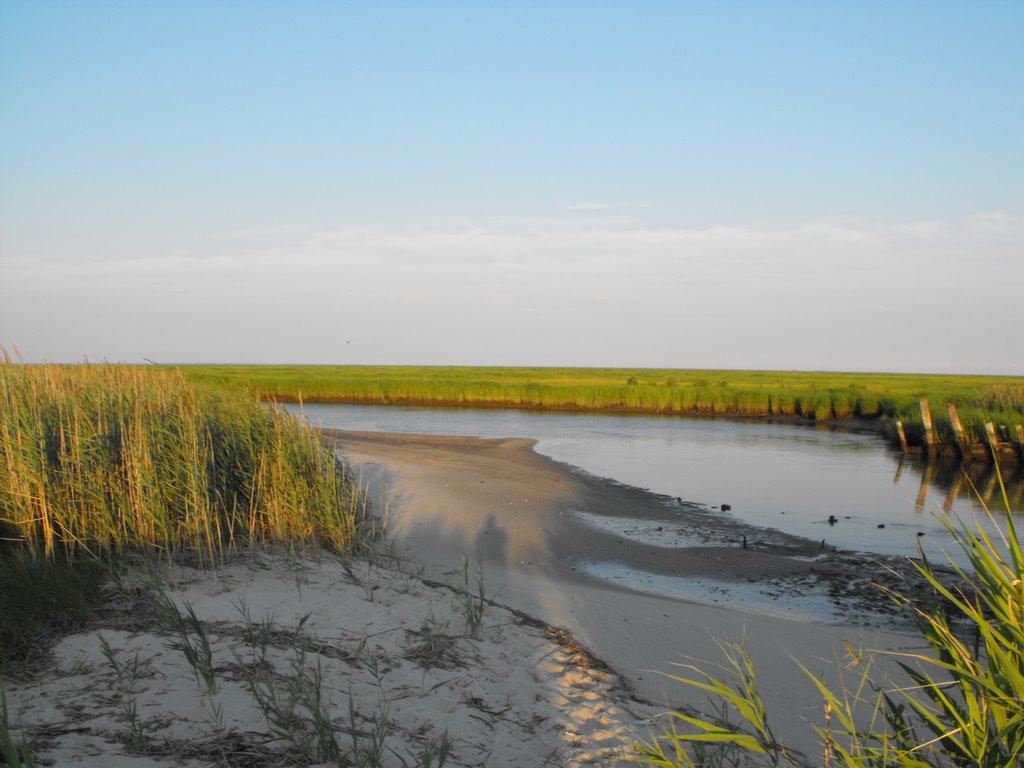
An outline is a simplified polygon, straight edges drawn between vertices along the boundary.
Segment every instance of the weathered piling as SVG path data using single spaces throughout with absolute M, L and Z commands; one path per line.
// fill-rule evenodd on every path
M 999 443 L 994 423 L 992 422 L 986 422 L 984 426 L 985 427 L 986 435 L 989 445 L 995 455 L 998 450 L 998 445 Z
M 913 456 L 920 456 L 928 462 L 954 459 L 966 464 L 973 461 L 998 463 L 1024 461 L 1024 425 L 996 427 L 994 423 L 986 423 L 984 435 L 980 440 L 965 428 L 955 405 L 949 402 L 946 406 L 955 443 L 941 440 L 935 426 L 927 399 L 920 399 L 919 404 L 922 423 L 922 437 L 920 443 L 909 444 L 903 422 L 899 419 L 895 421 L 896 432 L 903 454 Z
M 897 420 L 896 423 L 897 432 L 900 442 L 902 451 L 905 455 L 909 452 L 909 448 L 902 420 Z
M 923 425 L 924 447 L 927 456 L 930 458 L 934 457 L 936 451 L 934 429 L 928 401 L 927 399 L 920 399 L 919 404 Z
M 970 461 L 971 455 L 970 449 L 963 425 L 958 414 L 955 404 L 951 403 L 947 403 L 947 410 L 954 433 L 956 442 L 962 461 L 966 462 Z

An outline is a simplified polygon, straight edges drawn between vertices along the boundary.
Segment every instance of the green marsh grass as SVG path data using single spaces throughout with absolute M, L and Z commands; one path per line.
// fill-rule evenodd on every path
M 179 367 L 183 375 L 191 380 L 254 393 L 267 400 L 453 406 L 643 413 L 674 415 L 696 414 L 753 417 L 789 417 L 815 421 L 856 418 L 874 420 L 895 441 L 895 419 L 902 419 L 912 435 L 920 435 L 919 399 L 929 399 L 940 436 L 953 439 L 944 404 L 955 403 L 974 441 L 984 441 L 984 422 L 1011 425 L 1024 422 L 1024 380 L 1018 377 L 859 373 L 593 368 L 432 367 L 398 366 L 189 366 Z

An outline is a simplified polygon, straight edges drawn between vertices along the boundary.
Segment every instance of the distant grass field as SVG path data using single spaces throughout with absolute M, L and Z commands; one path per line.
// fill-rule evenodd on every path
M 859 373 L 593 368 L 442 367 L 398 366 L 221 366 L 197 365 L 180 367 L 186 379 L 255 392 L 264 400 L 396 404 L 644 413 L 672 415 L 701 414 L 794 417 L 815 421 L 856 418 L 874 419 L 893 438 L 895 419 L 903 419 L 911 442 L 921 442 L 920 398 L 929 399 L 940 441 L 954 440 L 945 408 L 946 403 L 956 403 L 963 422 L 976 441 L 983 440 L 986 420 L 1011 427 L 1024 421 L 1024 378 L 1014 377 Z

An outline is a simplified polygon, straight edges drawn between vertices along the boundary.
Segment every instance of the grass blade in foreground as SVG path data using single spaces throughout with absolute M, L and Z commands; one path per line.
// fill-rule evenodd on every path
M 669 679 L 694 687 L 707 693 L 722 704 L 723 715 L 735 711 L 749 727 L 747 732 L 728 724 L 725 715 L 717 722 L 679 712 L 668 713 L 672 723 L 668 741 L 676 759 L 672 759 L 663 740 L 640 746 L 640 751 L 651 765 L 664 766 L 699 764 L 688 762 L 689 758 L 683 746 L 683 742 L 730 746 L 760 755 L 772 765 L 795 764 L 776 740 L 769 727 L 751 660 L 739 645 L 719 644 L 726 663 L 719 669 L 726 674 L 724 679 L 717 678 L 692 665 L 678 665 L 697 676 L 693 677 L 666 675 Z M 676 727 L 677 721 L 695 728 L 696 732 L 681 736 Z
M 6 695 L 2 685 L 0 685 L 0 754 L 6 765 L 12 768 L 30 768 L 33 764 L 32 755 L 27 740 L 23 738 L 20 750 L 10 731 Z

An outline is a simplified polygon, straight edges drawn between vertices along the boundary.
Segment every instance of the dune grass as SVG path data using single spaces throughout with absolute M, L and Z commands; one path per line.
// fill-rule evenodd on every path
M 873 419 L 895 440 L 894 419 L 903 419 L 912 440 L 921 440 L 919 399 L 929 399 L 940 438 L 954 442 L 944 405 L 956 403 L 966 427 L 976 441 L 984 441 L 984 422 L 1008 425 L 1024 422 L 1024 379 L 1009 377 L 858 373 L 643 369 L 369 366 L 181 366 L 185 378 L 236 390 L 250 391 L 268 400 L 384 404 L 403 404 L 644 413 L 674 415 L 697 414 L 712 415 L 793 417 L 816 421 L 856 418 Z
M 949 561 L 966 587 L 954 590 L 944 585 L 925 560 L 916 567 L 931 589 L 936 600 L 925 606 L 898 592 L 889 592 L 893 600 L 910 607 L 916 616 L 921 649 L 885 650 L 848 648 L 849 656 L 835 666 L 836 683 L 830 684 L 802 662 L 796 664 L 814 683 L 823 701 L 821 722 L 813 726 L 822 744 L 821 764 L 829 766 L 918 768 L 952 766 L 987 768 L 1019 768 L 1024 744 L 1024 557 L 1004 489 L 1006 527 L 1001 540 L 994 541 L 982 531 L 948 519 L 945 524 L 971 562 L 969 571 Z M 751 660 L 740 646 L 722 645 L 725 661 L 718 674 L 690 665 L 670 679 L 706 692 L 720 705 L 723 718 L 704 718 L 671 711 L 663 719 L 664 732 L 637 746 L 637 761 L 657 768 L 673 768 L 699 765 L 801 765 L 773 736 Z M 881 661 L 896 666 L 897 680 L 882 673 Z
M 17 540 L 31 553 L 51 557 L 57 552 L 101 554 L 139 547 L 152 548 L 172 556 L 182 552 L 209 563 L 225 548 L 270 540 L 322 544 L 344 551 L 360 543 L 369 522 L 359 489 L 314 431 L 300 427 L 292 417 L 240 393 L 226 393 L 188 383 L 179 373 L 118 366 L 25 366 L 0 363 L 0 464 L 5 470 L 0 486 L 0 521 L 7 539 Z
M 72 631 L 86 626 L 102 602 L 102 587 L 111 576 L 107 565 L 93 558 L 70 561 L 63 554 L 50 559 L 34 557 L 22 549 L 8 546 L 0 552 L 0 675 L 10 668 L 41 661 L 47 645 L 40 641 L 41 637 Z
M 97 564 L 114 562 L 124 553 L 141 551 L 155 561 L 183 560 L 211 566 L 228 551 L 268 542 L 346 552 L 366 546 L 375 526 L 360 488 L 315 431 L 299 425 L 294 418 L 243 393 L 220 391 L 186 381 L 180 373 L 121 366 L 24 366 L 5 358 L 0 364 L 0 579 L 4 610 L 0 611 L 0 636 L 5 656 L 24 656 L 33 634 L 56 628 L 47 616 L 75 622 L 97 595 Z

